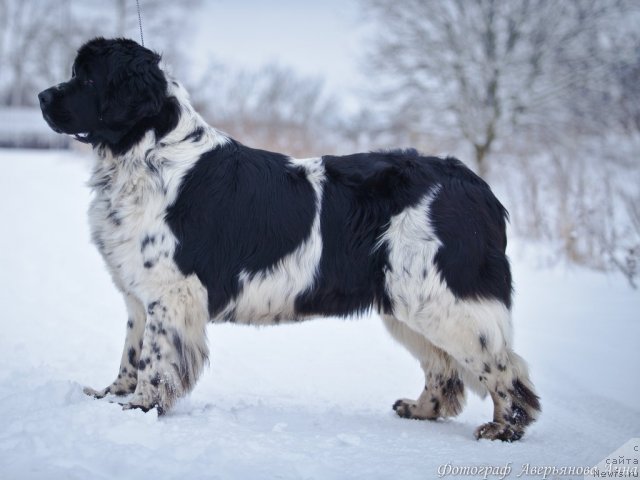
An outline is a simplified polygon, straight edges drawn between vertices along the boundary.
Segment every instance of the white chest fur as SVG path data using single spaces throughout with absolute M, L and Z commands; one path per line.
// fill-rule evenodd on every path
M 168 192 L 157 157 L 152 154 L 146 157 L 137 154 L 140 149 L 136 148 L 124 156 L 115 157 L 106 152 L 99 152 L 98 161 L 90 182 L 96 194 L 88 212 L 93 241 L 101 252 L 117 286 L 123 291 L 133 293 L 143 300 L 146 296 L 145 287 L 158 282 L 167 282 L 180 275 L 173 261 L 173 257 L 176 241 L 164 219 L 168 201 Z

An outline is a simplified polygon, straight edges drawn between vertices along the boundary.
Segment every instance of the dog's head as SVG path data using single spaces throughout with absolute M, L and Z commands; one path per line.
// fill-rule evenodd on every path
M 159 67 L 160 55 L 128 39 L 109 39 L 97 38 L 88 42 L 80 48 L 72 68 L 72 76 L 70 80 L 40 92 L 38 96 L 44 119 L 55 132 L 73 135 L 84 143 L 116 145 L 144 124 L 146 130 L 154 127 L 153 119 L 159 115 L 167 99 L 167 80 Z

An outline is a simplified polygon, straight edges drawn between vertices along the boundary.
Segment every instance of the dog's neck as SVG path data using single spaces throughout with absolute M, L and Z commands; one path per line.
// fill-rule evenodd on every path
M 177 82 L 168 78 L 167 100 L 163 109 L 167 110 L 156 118 L 151 118 L 148 123 L 141 126 L 140 132 L 134 142 L 129 139 L 130 146 L 124 151 L 105 144 L 94 145 L 96 161 L 89 184 L 94 191 L 105 193 L 119 183 L 118 178 L 144 178 L 151 180 L 170 195 L 177 193 L 177 185 L 188 170 L 195 164 L 202 154 L 230 141 L 228 137 L 207 124 L 191 105 L 187 91 Z
M 110 150 L 113 156 L 117 156 L 125 153 L 145 138 L 148 131 L 153 131 L 156 139 L 160 139 L 176 127 L 180 117 L 180 107 L 176 99 L 168 96 L 162 105 L 158 113 L 153 116 L 143 118 L 129 129 L 124 135 L 118 129 L 114 130 L 106 127 L 95 133 L 88 136 L 94 148 L 104 148 Z

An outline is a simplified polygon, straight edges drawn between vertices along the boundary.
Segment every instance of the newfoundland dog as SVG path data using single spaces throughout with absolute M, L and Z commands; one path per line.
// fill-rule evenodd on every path
M 301 159 L 248 147 L 206 124 L 194 110 L 183 87 L 161 68 L 159 55 L 128 39 L 93 39 L 79 49 L 71 79 L 38 94 L 43 117 L 54 130 L 92 145 L 96 157 L 90 181 L 94 194 L 89 213 L 92 238 L 128 308 L 127 334 L 118 377 L 103 390 L 84 389 L 98 399 L 108 394 L 130 395 L 123 408 L 156 409 L 161 414 L 193 388 L 208 359 L 206 327 L 208 321 L 270 326 L 322 316 L 350 316 L 378 312 L 391 335 L 416 357 L 425 373 L 425 385 L 416 400 L 400 399 L 392 407 L 400 417 L 431 420 L 459 415 L 465 402 L 465 386 L 494 400 L 493 420 L 477 428 L 475 437 L 511 441 L 519 439 L 541 410 L 524 362 L 512 349 L 512 280 L 506 254 L 505 209 L 482 180 L 456 159 L 421 156 L 415 149 Z

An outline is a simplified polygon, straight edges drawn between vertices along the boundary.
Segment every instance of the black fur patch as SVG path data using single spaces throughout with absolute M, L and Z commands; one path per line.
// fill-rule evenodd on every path
M 438 416 L 440 412 L 440 402 L 437 397 L 433 397 L 431 398 L 432 408 L 432 412 L 434 416 Z
M 315 192 L 303 171 L 291 165 L 286 156 L 246 147 L 235 141 L 204 154 L 186 175 L 175 203 L 168 209 L 166 219 L 178 241 L 174 259 L 184 275 L 195 273 L 208 291 L 208 304 L 211 315 L 215 314 L 239 293 L 238 276 L 242 269 L 250 274 L 272 267 L 284 256 L 292 252 L 309 236 L 315 213 Z
M 177 333 L 174 333 L 172 337 L 172 342 L 176 351 L 178 358 L 182 359 L 183 357 L 183 346 L 182 341 L 180 337 Z
M 541 408 L 538 396 L 534 393 L 518 379 L 514 379 L 513 384 L 513 389 L 509 390 L 509 392 L 514 398 L 518 402 L 528 406 L 538 411 L 540 411 Z
M 525 409 L 515 403 L 511 408 L 509 412 L 504 416 L 504 420 L 510 424 L 520 428 L 528 425 L 533 421 Z
M 196 127 L 192 132 L 185 136 L 186 137 L 182 140 L 184 141 L 199 142 L 201 138 L 204 133 L 204 128 L 202 127 Z
M 159 304 L 159 301 L 151 301 L 147 306 L 147 312 L 149 315 L 153 315 L 155 307 Z
M 486 183 L 467 168 L 459 160 L 449 158 L 443 161 L 443 175 L 440 189 L 431 206 L 431 221 L 442 244 L 435 257 L 436 265 L 452 291 L 457 297 L 476 299 L 481 298 L 498 299 L 510 309 L 512 290 L 512 281 L 508 260 L 505 254 L 506 246 L 506 227 L 507 211 L 495 197 Z
M 136 351 L 134 347 L 130 347 L 128 351 L 128 358 L 130 365 L 134 367 L 135 368 L 137 367 L 136 356 Z
M 160 383 L 161 378 L 159 373 L 155 373 L 153 377 L 150 380 L 150 384 L 155 387 L 158 387 Z
M 147 246 L 151 244 L 153 245 L 155 242 L 155 236 L 151 235 L 145 235 L 141 243 L 141 251 L 144 251 Z
M 464 393 L 464 387 L 463 383 L 457 375 L 448 379 L 442 389 L 442 393 L 443 397 L 450 401 L 450 403 L 454 401 L 458 403 L 458 397 Z

